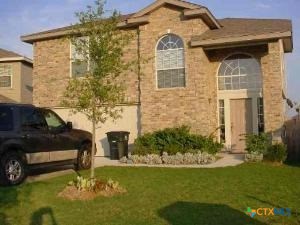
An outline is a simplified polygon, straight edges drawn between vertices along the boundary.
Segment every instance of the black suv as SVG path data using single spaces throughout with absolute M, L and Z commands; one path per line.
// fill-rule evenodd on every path
M 0 103 L 0 180 L 2 184 L 9 185 L 13 185 L 20 184 L 26 177 L 28 169 L 34 167 L 71 164 L 75 164 L 78 169 L 88 169 L 91 165 L 91 144 L 92 137 L 91 133 L 81 130 L 73 129 L 71 122 L 66 123 L 54 112 L 46 108 L 40 108 L 29 105 Z

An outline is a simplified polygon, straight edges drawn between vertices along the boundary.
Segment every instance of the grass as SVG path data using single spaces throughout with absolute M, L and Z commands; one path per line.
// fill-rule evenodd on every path
M 109 198 L 99 197 L 94 200 L 84 202 L 76 201 L 72 202 L 60 198 L 56 195 L 63 189 L 67 182 L 73 179 L 75 175 L 68 175 L 41 182 L 31 183 L 11 188 L 0 188 L 0 225 L 47 225 L 101 225 L 123 225 L 127 224 L 134 225 L 146 224 L 165 225 L 247 225 L 251 224 L 264 225 L 268 224 L 277 225 L 293 225 L 300 224 L 300 178 L 300 167 L 294 166 L 274 166 L 266 164 L 245 164 L 237 167 L 209 169 L 142 168 L 122 168 L 110 167 L 100 168 L 96 170 L 97 177 L 106 179 L 111 178 L 120 182 L 120 184 L 129 191 L 125 194 Z M 264 207 L 291 208 L 293 214 L 289 217 L 279 216 L 256 216 L 252 218 L 245 214 L 247 207 L 255 208 Z

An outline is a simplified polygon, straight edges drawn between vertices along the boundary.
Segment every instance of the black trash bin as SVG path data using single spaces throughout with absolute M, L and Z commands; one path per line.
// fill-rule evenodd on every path
M 118 160 L 124 156 L 128 157 L 128 144 L 129 136 L 130 132 L 124 131 L 113 131 L 115 132 L 110 132 L 106 133 L 110 147 L 110 159 L 114 160 Z

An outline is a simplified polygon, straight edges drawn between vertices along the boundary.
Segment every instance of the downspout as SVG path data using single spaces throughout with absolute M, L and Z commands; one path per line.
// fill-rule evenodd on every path
M 141 115 L 142 117 L 141 108 L 141 54 L 140 49 L 141 45 L 140 40 L 140 29 L 138 26 L 137 31 L 137 50 L 138 62 L 137 60 L 138 66 L 137 70 L 138 80 L 138 98 L 137 115 L 137 123 L 138 136 L 140 136 L 142 132 Z

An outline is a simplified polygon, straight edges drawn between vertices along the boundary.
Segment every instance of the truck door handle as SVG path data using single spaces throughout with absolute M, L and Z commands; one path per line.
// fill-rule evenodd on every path
M 25 134 L 23 135 L 22 136 L 23 139 L 27 139 L 31 136 L 29 134 Z

